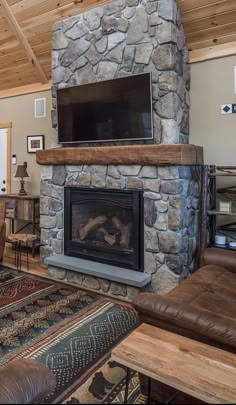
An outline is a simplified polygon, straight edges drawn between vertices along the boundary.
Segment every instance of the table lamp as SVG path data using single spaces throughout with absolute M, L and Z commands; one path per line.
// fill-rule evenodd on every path
M 15 176 L 17 178 L 21 178 L 20 182 L 20 186 L 21 186 L 18 194 L 22 196 L 27 195 L 27 193 L 24 187 L 25 182 L 24 179 L 25 177 L 29 177 L 29 176 L 26 169 L 26 165 L 18 165 L 17 170 Z

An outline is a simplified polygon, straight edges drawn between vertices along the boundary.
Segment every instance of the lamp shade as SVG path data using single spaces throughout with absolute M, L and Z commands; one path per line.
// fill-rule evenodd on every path
M 17 170 L 15 176 L 16 177 L 20 178 L 29 177 L 28 172 L 27 174 L 26 166 L 24 165 L 18 165 Z

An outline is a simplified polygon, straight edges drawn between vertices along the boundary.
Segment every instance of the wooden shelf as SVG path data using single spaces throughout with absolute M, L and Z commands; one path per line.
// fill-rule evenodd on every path
M 216 211 L 218 210 L 209 210 L 208 213 L 208 215 L 217 215 L 232 216 L 236 216 L 236 211 L 234 212 Z
M 213 243 L 212 242 L 209 246 L 209 247 L 213 247 L 227 250 L 236 251 L 236 247 L 232 247 L 227 244 L 225 245 L 221 245 Z
M 231 247 L 228 242 L 224 245 L 218 245 L 214 243 L 215 237 L 218 232 L 226 236 L 230 240 L 236 241 L 236 209 L 232 208 L 231 212 L 225 211 L 220 211 L 218 207 L 217 201 L 223 201 L 227 200 L 232 202 L 236 201 L 236 185 L 218 188 L 217 178 L 221 176 L 223 177 L 236 178 L 236 166 L 228 166 L 204 165 L 202 169 L 202 188 L 201 199 L 200 222 L 200 245 L 199 252 L 200 259 L 208 245 L 210 240 L 210 246 L 213 247 L 229 250 L 236 251 L 236 247 Z M 224 218 L 221 225 L 218 222 L 218 216 Z M 233 183 L 236 183 L 234 179 Z
M 236 166 L 216 166 L 216 169 L 219 170 L 236 170 Z
M 215 173 L 209 174 L 209 178 L 220 177 L 220 176 L 227 177 L 236 177 L 236 173 L 225 173 L 221 172 L 223 173 Z

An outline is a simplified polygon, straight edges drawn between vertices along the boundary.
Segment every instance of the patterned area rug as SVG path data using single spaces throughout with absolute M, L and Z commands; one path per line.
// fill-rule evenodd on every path
M 57 378 L 57 386 L 54 392 L 46 399 L 46 403 L 105 403 L 121 403 L 124 396 L 125 372 L 124 368 L 110 360 L 110 352 L 112 348 L 137 326 L 137 315 L 132 308 L 118 305 L 101 298 L 93 296 L 74 288 L 51 283 L 28 275 L 16 274 L 13 279 L 6 281 L 0 285 L 0 364 L 4 364 L 11 360 L 24 357 L 34 359 L 44 364 L 51 369 Z M 138 377 L 134 373 L 130 386 L 129 403 L 142 403 L 139 388 Z
M 5 282 L 14 278 L 14 275 L 6 268 L 1 265 L 0 266 L 0 284 Z

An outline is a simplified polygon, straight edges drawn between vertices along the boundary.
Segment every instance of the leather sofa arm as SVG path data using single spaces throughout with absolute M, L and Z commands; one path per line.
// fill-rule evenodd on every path
M 236 251 L 229 250 L 220 248 L 207 248 L 204 253 L 202 258 L 201 263 L 202 266 L 207 265 L 215 265 L 219 267 L 224 267 L 222 268 L 226 269 L 231 272 L 236 273 Z
M 197 309 L 187 303 L 180 304 L 172 300 L 166 296 L 158 296 L 152 293 L 141 293 L 133 300 L 132 304 L 139 314 L 142 321 L 158 326 L 159 324 L 166 325 L 168 330 L 173 329 L 183 335 L 188 335 L 187 331 L 191 331 L 191 335 L 201 336 L 204 341 L 206 337 L 212 341 L 232 347 L 235 352 L 236 346 L 236 321 L 229 318 L 223 318 L 216 314 L 203 310 Z
M 25 359 L 21 359 L 19 360 L 13 361 L 0 368 L 0 404 L 19 404 L 42 403 L 43 398 L 52 392 L 56 385 L 56 378 L 47 367 L 33 360 Z

